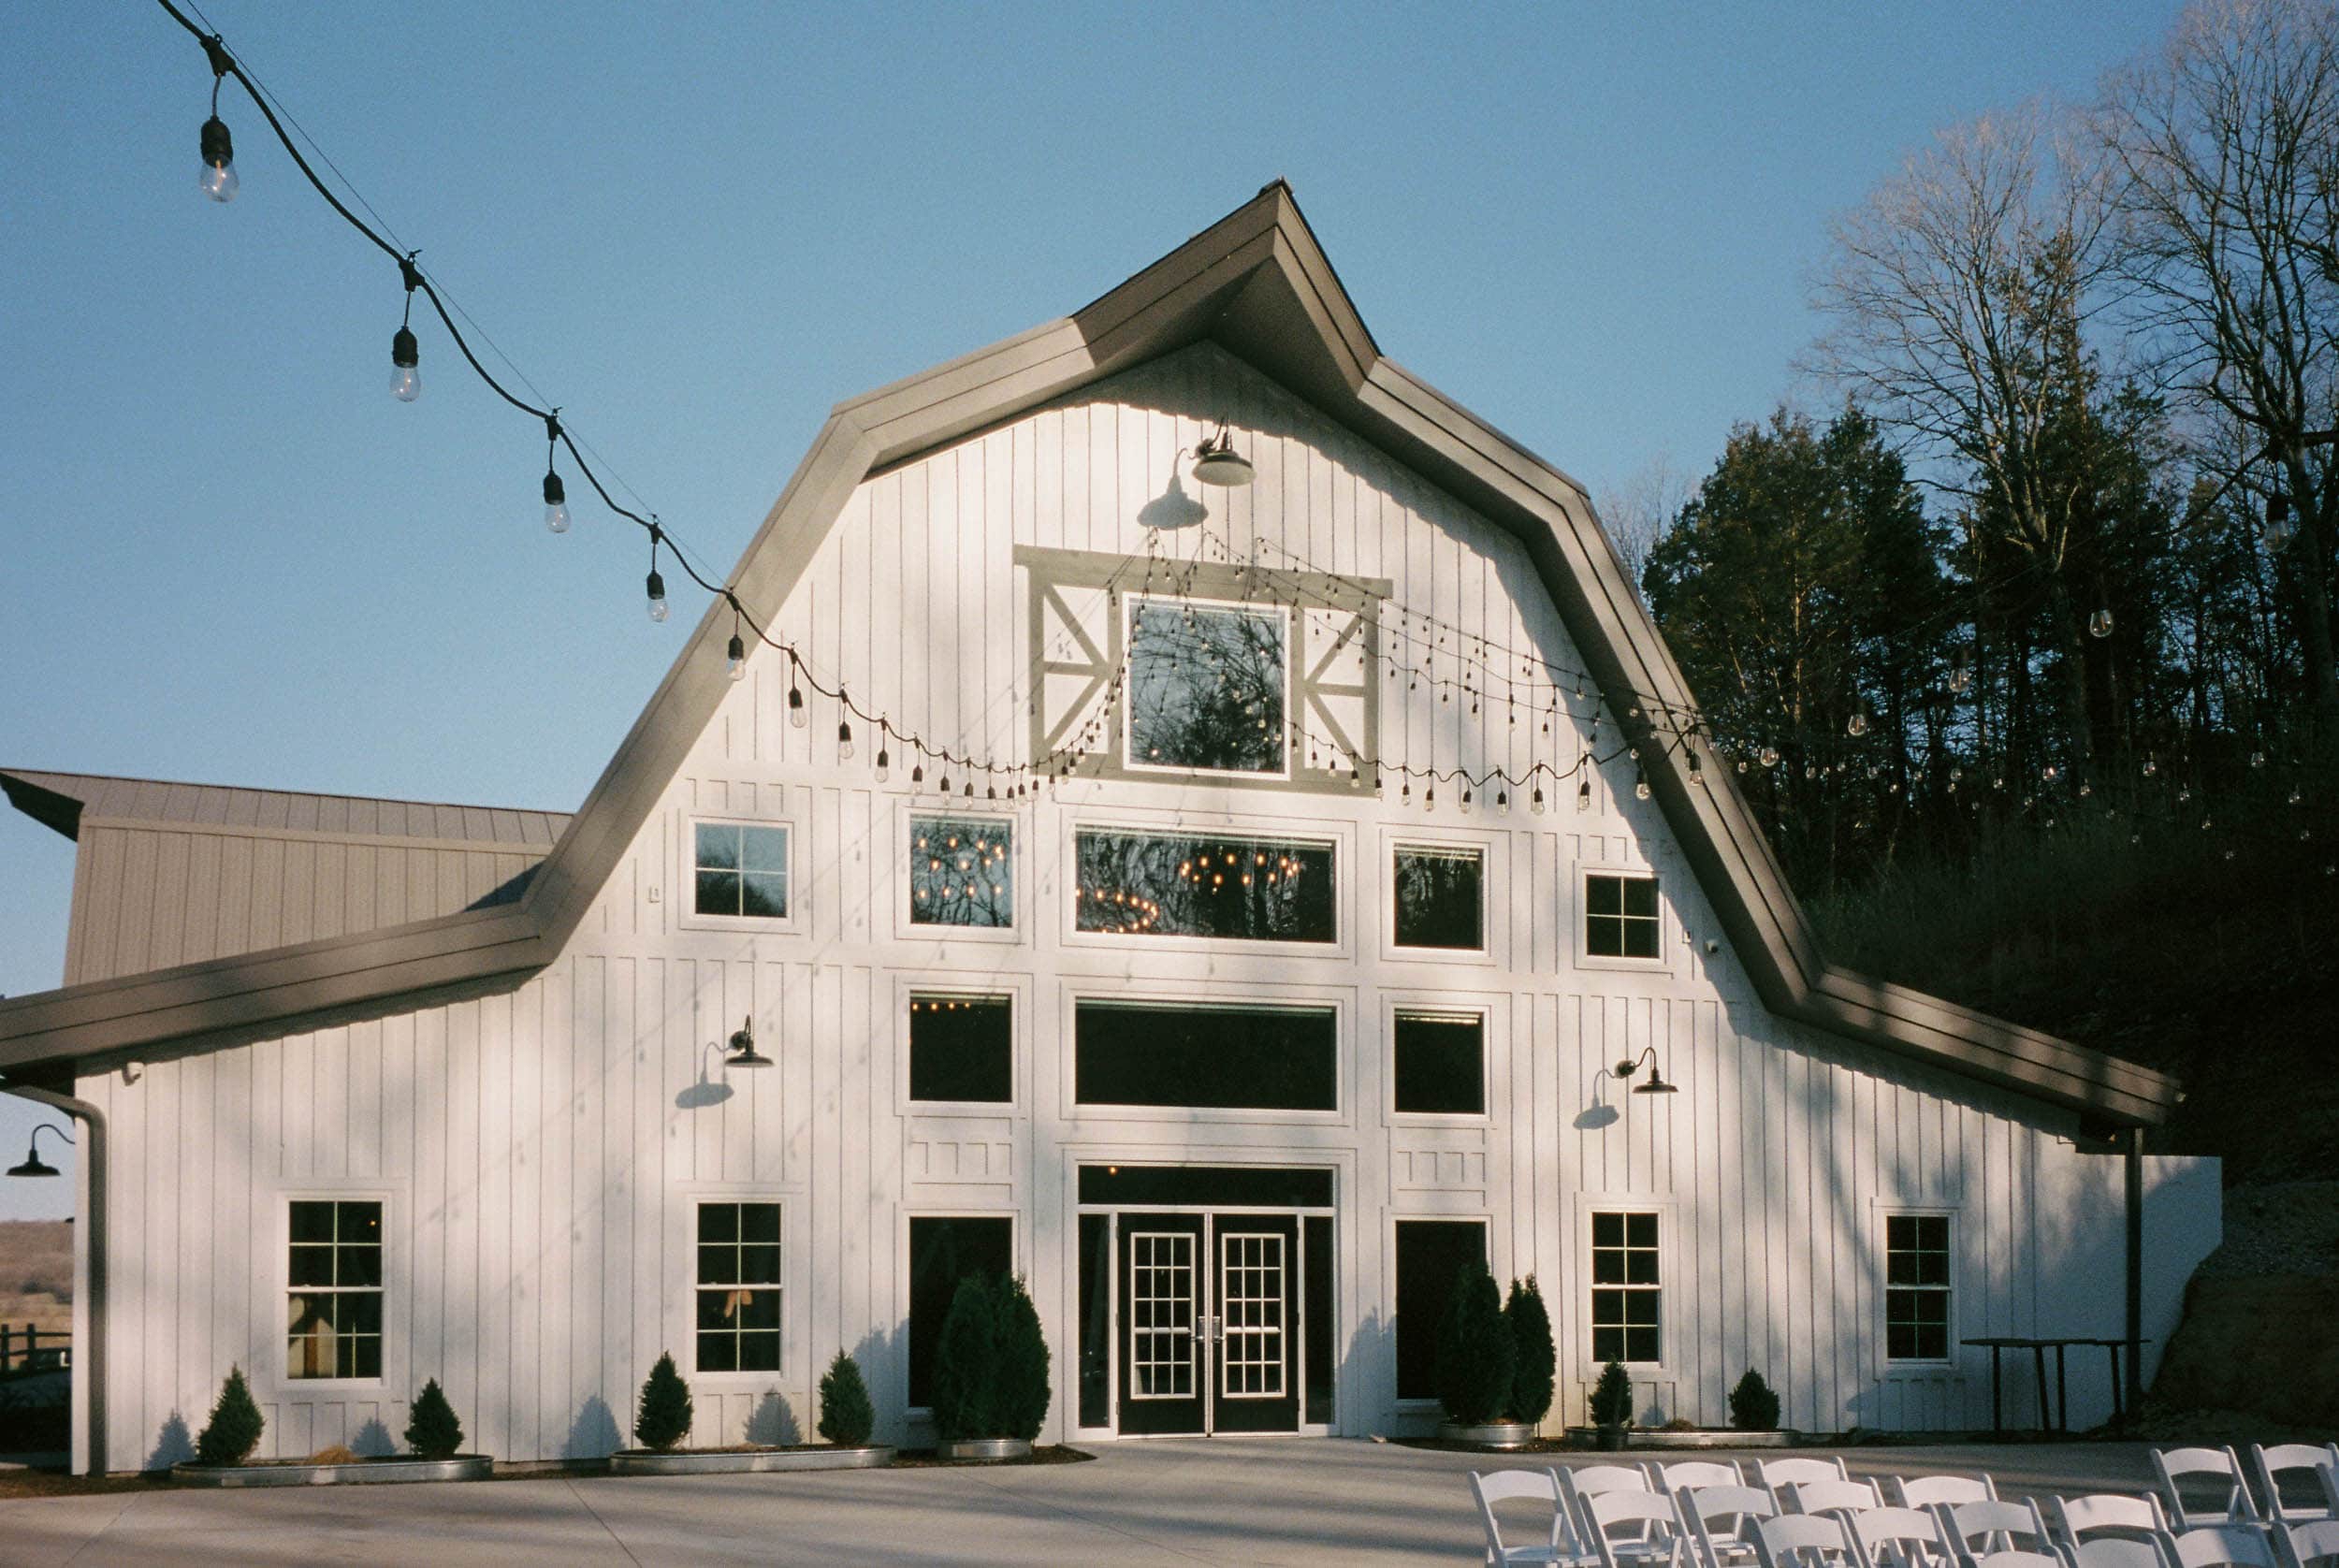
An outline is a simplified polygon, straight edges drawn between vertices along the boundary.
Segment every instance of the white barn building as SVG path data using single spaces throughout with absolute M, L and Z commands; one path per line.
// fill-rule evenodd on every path
M 1725 1391 L 1752 1365 L 1804 1430 L 1987 1426 L 1990 1334 L 2166 1339 L 2193 1264 L 2217 1241 L 2216 1162 L 2140 1154 L 2177 1088 L 2154 1072 L 1828 965 L 1709 740 L 1678 733 L 1693 703 L 1576 485 L 1383 357 L 1280 183 L 1074 315 L 838 406 L 737 567 L 738 603 L 802 658 L 758 646 L 727 679 L 731 608 L 709 609 L 576 816 L 7 771 L 9 800 L 79 842 L 65 986 L 0 1003 L 0 1078 L 82 1119 L 77 1465 L 123 1472 L 176 1459 L 232 1362 L 251 1376 L 275 1455 L 386 1446 L 425 1378 L 444 1384 L 479 1449 L 511 1461 L 591 1458 L 619 1445 L 648 1364 L 670 1349 L 695 1387 L 699 1444 L 808 1433 L 817 1376 L 839 1346 L 861 1358 L 887 1441 L 919 1441 L 935 1316 L 960 1270 L 998 1265 L 1026 1275 L 1054 1355 L 1048 1437 L 1087 1443 L 1147 1432 L 1422 1430 L 1433 1321 L 1460 1256 L 1542 1282 L 1562 1355 L 1553 1424 L 1579 1421 L 1601 1360 L 1631 1364 L 1643 1422 L 1726 1423 Z M 1194 450 L 1223 425 L 1257 478 L 1229 489 L 1191 483 Z M 2071 1420 L 2109 1414 L 2099 1353 L 2071 1362 Z M 770 1071 L 726 1063 L 742 1021 Z M 2032 1410 L 2027 1363 L 2009 1366 L 2009 1412 Z

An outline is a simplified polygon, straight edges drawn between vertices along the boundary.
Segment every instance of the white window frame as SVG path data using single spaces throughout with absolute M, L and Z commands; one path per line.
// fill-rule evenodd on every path
M 1958 1366 L 1959 1210 L 1950 1206 L 1891 1202 L 1879 1198 L 1874 1203 L 1874 1253 L 1879 1270 L 1876 1302 L 1877 1363 L 1887 1376 L 1896 1373 L 1932 1374 Z M 1889 1281 L 1889 1219 L 1896 1217 L 1940 1218 L 1946 1221 L 1949 1282 L 1945 1286 L 1893 1286 Z M 1939 1357 L 1894 1357 L 1890 1351 L 1888 1291 L 1896 1288 L 1937 1290 L 1946 1298 L 1945 1354 Z
M 1029 849 L 1024 819 L 995 800 L 915 795 L 902 798 L 899 814 L 897 874 L 886 896 L 893 902 L 896 937 L 908 941 L 988 942 L 1018 945 L 1025 942 L 1033 924 L 1030 914 Z M 1003 926 L 976 926 L 914 921 L 914 868 L 916 823 L 921 817 L 998 823 L 1009 832 L 1008 862 L 1014 914 L 1010 924 Z
M 971 977 L 963 972 L 916 971 L 895 975 L 894 1016 L 899 1024 L 899 1071 L 894 1108 L 903 1116 L 995 1116 L 1024 1113 L 1029 1099 L 1031 986 L 1026 977 L 1004 974 Z M 1010 1005 L 1010 1098 L 1005 1101 L 923 1100 L 911 1097 L 909 1009 L 914 999 L 937 997 L 1007 1001 Z
M 1348 960 L 1355 957 L 1357 830 L 1355 822 L 1328 819 L 1300 821 L 1231 813 L 1147 812 L 1141 808 L 1123 807 L 1107 812 L 1063 812 L 1055 848 L 1064 887 L 1055 902 L 1060 910 L 1059 939 L 1068 950 L 1084 947 L 1162 953 L 1255 954 L 1283 960 Z M 1078 906 L 1079 836 L 1082 832 L 1266 840 L 1325 846 L 1331 852 L 1333 936 L 1329 942 L 1277 941 L 1238 937 L 1128 934 L 1080 929 Z
M 1381 864 L 1385 876 L 1375 893 L 1384 904 L 1379 923 L 1383 957 L 1393 962 L 1493 965 L 1501 946 L 1495 927 L 1497 911 L 1503 907 L 1496 886 L 1501 857 L 1495 851 L 1501 836 L 1497 833 L 1455 831 L 1405 826 L 1383 829 Z M 1480 945 L 1475 949 L 1402 946 L 1396 937 L 1398 905 L 1396 879 L 1396 857 L 1406 851 L 1450 854 L 1475 852 L 1479 860 Z
M 282 1192 L 277 1196 L 276 1234 L 276 1274 L 280 1286 L 275 1312 L 284 1312 L 292 1296 L 301 1290 L 321 1288 L 295 1286 L 291 1282 L 291 1206 L 297 1202 L 372 1202 L 382 1205 L 381 1372 L 373 1377 L 311 1377 L 296 1375 L 292 1370 L 289 1324 L 276 1335 L 280 1348 L 272 1362 L 283 1397 L 297 1400 L 303 1391 L 378 1389 L 396 1386 L 393 1350 L 402 1343 L 392 1311 L 404 1298 L 403 1283 L 395 1267 L 400 1251 L 393 1245 L 394 1223 L 393 1195 L 385 1189 L 370 1188 L 307 1189 Z
M 792 817 L 758 817 L 683 811 L 680 816 L 675 882 L 679 899 L 676 916 L 677 925 L 687 930 L 755 931 L 794 935 L 805 929 L 802 866 L 801 829 Z M 696 907 L 696 830 L 700 824 L 784 831 L 787 844 L 788 915 L 781 917 L 701 913 Z
M 1295 742 L 1290 733 L 1295 679 L 1296 639 L 1299 630 L 1291 604 L 1276 601 L 1183 598 L 1133 592 L 1119 594 L 1125 684 L 1133 691 L 1134 633 L 1140 606 L 1157 604 L 1277 617 L 1282 620 L 1284 638 L 1282 719 L 1279 734 L 1281 764 L 1276 770 L 1211 768 L 1142 761 L 1138 757 L 1134 735 L 1135 704 L 1132 696 L 1123 701 L 1119 730 L 1124 769 L 1130 773 L 1168 778 L 1268 780 L 1289 782 L 1293 779 Z
M 686 1273 L 690 1349 L 683 1373 L 687 1381 L 731 1387 L 742 1385 L 781 1387 L 792 1362 L 790 1303 L 793 1294 L 789 1284 L 792 1222 L 789 1201 L 780 1195 L 766 1189 L 725 1190 L 718 1188 L 694 1188 L 684 1191 L 688 1234 Z M 699 1371 L 697 1307 L 700 1291 L 722 1286 L 705 1286 L 699 1279 L 699 1210 L 705 1205 L 767 1204 L 779 1211 L 779 1277 L 770 1287 L 779 1292 L 778 1368 L 768 1370 Z
M 1679 1207 L 1674 1199 L 1629 1192 L 1581 1192 L 1576 1195 L 1576 1247 L 1570 1276 L 1580 1283 L 1568 1310 L 1580 1330 L 1573 1335 L 1581 1378 L 1588 1387 L 1595 1382 L 1605 1363 L 1592 1355 L 1591 1291 L 1613 1286 L 1595 1285 L 1592 1280 L 1592 1215 L 1599 1212 L 1653 1213 L 1658 1216 L 1659 1307 L 1658 1319 L 1661 1354 L 1667 1358 L 1655 1362 L 1624 1361 L 1637 1389 L 1647 1385 L 1678 1380 L 1678 1363 L 1674 1305 L 1667 1299 L 1681 1280 Z
M 1083 978 L 1068 980 L 1060 989 L 1062 1057 L 1060 1114 L 1067 1121 L 1150 1123 L 1159 1125 L 1240 1124 L 1329 1126 L 1356 1125 L 1355 1052 L 1351 1047 L 1357 1011 L 1352 989 L 1322 986 L 1278 987 L 1256 982 L 1245 983 L 1239 997 L 1198 999 L 1191 990 L 1171 990 L 1162 984 L 1116 986 Z M 1217 1008 L 1330 1013 L 1333 1026 L 1335 1107 L 1330 1111 L 1126 1105 L 1082 1102 L 1078 1099 L 1077 1035 L 1079 1009 L 1083 1003 L 1208 1010 Z
M 1493 1061 L 1502 998 L 1493 995 L 1410 991 L 1384 991 L 1380 1011 L 1382 1080 L 1387 1087 L 1385 1112 L 1387 1125 L 1482 1127 L 1491 1121 L 1495 1092 Z M 1402 1111 L 1396 1107 L 1397 1021 L 1402 1016 L 1457 1021 L 1475 1020 L 1480 1027 L 1480 1077 L 1482 1110 L 1476 1113 Z
M 1656 867 L 1640 864 L 1577 862 L 1572 881 L 1575 902 L 1575 963 L 1579 969 L 1672 974 L 1680 945 L 1674 908 L 1666 893 L 1664 874 Z M 1591 954 L 1589 946 L 1589 880 L 1595 876 L 1643 880 L 1654 883 L 1657 894 L 1656 922 L 1659 951 L 1655 958 Z

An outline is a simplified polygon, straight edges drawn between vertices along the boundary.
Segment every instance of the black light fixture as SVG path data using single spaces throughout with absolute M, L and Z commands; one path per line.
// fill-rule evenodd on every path
M 1194 477 L 1199 483 L 1228 488 L 1248 486 L 1257 476 L 1253 464 L 1234 450 L 1227 427 L 1222 421 L 1218 433 L 1202 441 L 1195 449 Z
M 211 115 L 200 128 L 201 190 L 215 202 L 224 203 L 234 200 L 240 182 L 233 166 L 232 137 L 226 124 L 217 115 L 221 80 L 235 67 L 219 36 L 215 35 L 201 39 L 215 75 Z
M 406 300 L 401 325 L 394 335 L 392 350 L 393 373 L 391 386 L 393 396 L 401 401 L 412 402 L 419 397 L 421 386 L 418 366 L 418 341 L 411 327 L 411 298 L 422 281 L 411 254 L 400 261 Z
M 8 1177 L 58 1177 L 62 1172 L 40 1159 L 37 1153 L 37 1140 L 40 1133 L 45 1131 L 57 1134 L 69 1143 L 77 1141 L 65 1128 L 56 1124 L 39 1124 L 35 1126 L 29 1142 L 26 1160 L 22 1164 L 7 1170 Z
M 732 1035 L 729 1041 L 729 1053 L 724 1064 L 726 1070 L 736 1068 L 763 1068 L 774 1065 L 772 1059 L 758 1053 L 752 1032 L 750 1017 L 743 1021 L 743 1027 Z
M 1656 1062 L 1653 1045 L 1644 1048 L 1640 1055 L 1619 1062 L 1614 1068 L 1614 1076 L 1620 1081 L 1628 1081 L 1634 1076 L 1642 1063 L 1649 1063 L 1650 1070 L 1649 1082 L 1634 1085 L 1633 1092 L 1636 1094 L 1670 1094 L 1678 1092 L 1678 1085 L 1665 1082 Z

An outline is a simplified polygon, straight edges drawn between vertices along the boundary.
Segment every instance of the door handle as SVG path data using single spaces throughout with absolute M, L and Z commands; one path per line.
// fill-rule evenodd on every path
M 1222 1317 L 1216 1314 L 1204 1314 L 1199 1321 L 1200 1336 L 1207 1343 L 1216 1343 L 1224 1342 L 1224 1322 Z

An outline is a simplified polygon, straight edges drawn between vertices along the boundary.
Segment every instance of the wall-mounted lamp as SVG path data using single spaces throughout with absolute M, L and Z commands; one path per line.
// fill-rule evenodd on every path
M 22 1164 L 7 1170 L 7 1174 L 11 1177 L 57 1177 L 62 1171 L 41 1160 L 37 1154 L 37 1138 L 44 1131 L 57 1134 L 69 1143 L 77 1141 L 63 1125 L 55 1124 L 39 1124 L 35 1126 L 29 1142 L 26 1160 Z
M 724 1064 L 726 1070 L 736 1068 L 763 1068 L 774 1065 L 772 1059 L 758 1053 L 751 1032 L 751 1016 L 744 1021 L 742 1028 L 730 1037 L 728 1055 Z
M 1204 439 L 1195 449 L 1194 477 L 1199 483 L 1226 488 L 1248 486 L 1256 477 L 1253 464 L 1234 450 L 1224 422 L 1215 436 Z
M 1649 1046 L 1638 1056 L 1619 1062 L 1614 1068 L 1614 1076 L 1620 1081 L 1630 1081 L 1644 1061 L 1649 1065 L 1650 1072 L 1649 1082 L 1633 1086 L 1634 1094 L 1669 1094 L 1678 1092 L 1678 1085 L 1663 1081 L 1661 1069 L 1656 1063 L 1653 1046 Z

